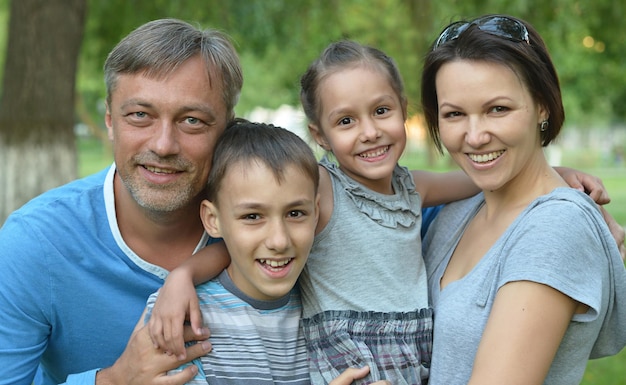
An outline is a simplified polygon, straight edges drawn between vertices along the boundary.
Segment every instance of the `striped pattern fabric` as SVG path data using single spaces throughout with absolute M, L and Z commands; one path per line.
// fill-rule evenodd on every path
M 299 327 L 301 304 L 299 294 L 295 290 L 283 298 L 273 301 L 260 301 L 247 297 L 237 289 L 229 278 L 228 274 L 225 270 L 218 278 L 197 287 L 204 322 L 211 332 L 212 351 L 194 362 L 201 369 L 199 375 L 190 384 L 310 384 L 305 343 Z

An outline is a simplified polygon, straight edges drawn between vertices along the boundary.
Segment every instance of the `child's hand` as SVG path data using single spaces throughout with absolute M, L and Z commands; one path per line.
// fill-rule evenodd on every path
M 184 322 L 188 318 L 194 332 L 199 335 L 208 335 L 209 331 L 202 328 L 202 317 L 199 307 L 197 294 L 190 274 L 185 269 L 174 269 L 168 276 L 156 299 L 148 325 L 150 336 L 155 347 L 160 348 L 169 354 L 173 354 L 180 360 L 187 358 L 184 344 L 183 331 Z
M 330 385 L 346 385 L 353 384 L 354 380 L 363 379 L 369 372 L 369 366 L 365 366 L 360 368 L 348 368 L 337 377 L 330 382 Z M 391 385 L 390 381 L 378 381 L 371 384 L 373 385 Z
M 602 205 L 610 203 L 610 197 L 601 179 L 595 176 L 578 171 L 570 168 L 562 167 L 555 167 L 556 170 L 570 187 L 577 189 L 586 193 L 598 204 Z

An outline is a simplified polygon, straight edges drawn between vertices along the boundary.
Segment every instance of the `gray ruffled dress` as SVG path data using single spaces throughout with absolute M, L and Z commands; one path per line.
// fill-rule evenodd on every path
M 370 366 L 370 375 L 358 383 L 363 384 L 385 379 L 395 384 L 426 384 L 432 349 L 432 310 L 428 303 L 426 272 L 421 252 L 421 200 L 409 170 L 397 165 L 392 176 L 394 195 L 379 194 L 365 187 L 343 173 L 335 163 L 323 158 L 320 164 L 328 170 L 332 181 L 334 204 L 333 212 L 328 224 L 316 237 L 309 259 L 300 279 L 303 304 L 303 328 L 307 344 L 312 384 L 328 383 L 348 367 Z

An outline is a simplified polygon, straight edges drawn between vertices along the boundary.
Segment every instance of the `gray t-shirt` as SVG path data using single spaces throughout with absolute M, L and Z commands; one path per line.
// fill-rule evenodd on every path
M 536 282 L 551 286 L 579 302 L 589 306 L 588 313 L 573 316 L 544 384 L 578 384 L 582 378 L 588 359 L 618 353 L 626 344 L 626 273 L 614 240 L 594 203 L 582 193 L 568 188 L 557 188 L 551 193 L 537 199 L 529 205 L 483 257 L 470 273 L 460 280 L 450 283 L 442 291 L 439 284 L 450 257 L 468 223 L 484 203 L 483 194 L 446 206 L 440 213 L 429 229 L 424 241 L 424 257 L 426 261 L 431 299 L 435 312 L 433 354 L 429 385 L 444 385 L 466 384 L 470 377 L 477 348 L 498 289 L 508 282 L 524 280 Z
M 307 263 L 300 278 L 300 285 L 302 292 L 303 316 L 307 318 L 328 310 L 344 310 L 390 312 L 408 312 L 428 307 L 427 281 L 424 261 L 421 255 L 421 200 L 409 171 L 405 167 L 395 166 L 392 181 L 395 194 L 391 195 L 380 194 L 367 188 L 349 177 L 338 168 L 336 164 L 325 158 L 319 163 L 328 170 L 332 182 L 334 206 L 329 223 L 316 237 Z

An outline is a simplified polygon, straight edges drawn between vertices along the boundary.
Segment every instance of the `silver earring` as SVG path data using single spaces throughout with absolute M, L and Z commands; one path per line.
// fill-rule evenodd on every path
M 548 120 L 545 120 L 540 123 L 540 130 L 541 132 L 545 132 L 548 128 L 549 124 Z

